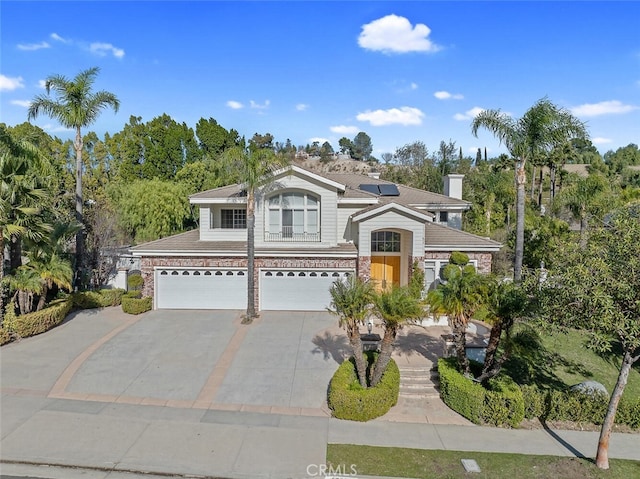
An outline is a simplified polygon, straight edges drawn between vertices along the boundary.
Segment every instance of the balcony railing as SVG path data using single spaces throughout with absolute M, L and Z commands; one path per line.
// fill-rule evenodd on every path
M 275 233 L 265 232 L 265 242 L 294 242 L 298 243 L 303 242 L 321 242 L 320 233 L 294 233 L 291 227 L 283 227 L 283 231 Z

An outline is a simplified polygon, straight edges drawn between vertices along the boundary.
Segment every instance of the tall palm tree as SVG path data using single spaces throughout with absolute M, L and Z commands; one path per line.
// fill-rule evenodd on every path
M 516 238 L 514 268 L 514 281 L 520 282 L 522 274 L 522 269 L 524 250 L 524 224 L 526 173 L 525 168 L 526 162 L 546 155 L 555 147 L 573 138 L 588 138 L 585 125 L 571 114 L 568 110 L 557 106 L 547 99 L 538 100 L 520 119 L 515 119 L 497 109 L 483 111 L 475 117 L 471 125 L 472 133 L 476 136 L 479 129 L 484 128 L 491 132 L 508 150 L 515 160 L 515 175 L 517 191 L 516 210 Z
M 83 225 L 82 159 L 83 144 L 82 129 L 94 123 L 103 109 L 110 107 L 117 113 L 120 105 L 118 98 L 112 93 L 102 90 L 93 93 L 92 87 L 99 72 L 98 66 L 79 72 L 72 81 L 61 75 L 54 75 L 47 78 L 45 82 L 46 95 L 37 95 L 32 101 L 28 110 L 28 119 L 32 120 L 42 113 L 59 121 L 64 127 L 74 129 L 75 133 L 74 147 L 76 155 L 76 220 Z M 84 244 L 83 231 L 79 231 L 76 235 L 76 287 L 82 286 Z M 53 100 L 49 95 L 52 90 L 57 95 Z
M 459 368 L 466 375 L 470 375 L 469 361 L 466 355 L 466 331 L 469 321 L 486 300 L 486 278 L 477 273 L 473 265 L 468 264 L 468 255 L 454 252 L 450 258 L 450 263 L 444 267 L 442 275 L 444 280 L 436 289 L 429 291 L 427 298 L 431 314 L 446 315 L 452 328 Z
M 52 289 L 54 285 L 69 290 L 72 288 L 71 282 L 73 276 L 73 272 L 69 262 L 63 259 L 54 253 L 42 259 L 29 262 L 26 266 L 39 276 L 42 285 L 38 303 L 36 307 L 36 311 L 41 310 L 45 306 L 48 292 Z
M 369 282 L 365 282 L 355 276 L 351 276 L 345 281 L 335 281 L 330 289 L 331 301 L 328 311 L 339 317 L 339 326 L 345 328 L 352 351 L 359 383 L 363 388 L 367 388 L 367 379 L 366 374 L 367 366 L 363 354 L 363 350 L 359 327 L 364 323 L 370 313 L 370 307 L 374 292 L 373 286 Z
M 375 312 L 379 315 L 383 322 L 384 328 L 384 334 L 381 343 L 381 349 L 372 371 L 370 384 L 373 388 L 378 384 L 387 368 L 393 351 L 393 346 L 399 329 L 407 322 L 411 320 L 417 320 L 423 317 L 425 313 L 419 297 L 414 294 L 409 287 L 404 287 L 394 286 L 388 290 L 383 291 L 375 295 L 373 299 Z
M 286 164 L 286 160 L 283 156 L 274 154 L 273 149 L 236 146 L 225 151 L 222 156 L 222 160 L 230 171 L 246 189 L 247 205 L 246 215 L 247 227 L 247 272 L 248 286 L 247 306 L 245 321 L 250 322 L 257 316 L 255 305 L 256 300 L 255 289 L 255 206 L 257 192 L 261 189 L 267 189 L 271 183 L 276 172 Z

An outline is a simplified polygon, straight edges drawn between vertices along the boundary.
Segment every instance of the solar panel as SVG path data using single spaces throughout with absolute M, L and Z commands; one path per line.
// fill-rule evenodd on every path
M 360 190 L 375 194 L 375 195 L 379 195 L 380 191 L 377 184 L 360 184 L 359 187 Z
M 378 184 L 380 185 L 376 185 L 379 187 L 380 193 L 383 196 L 399 196 L 400 194 L 397 185 L 393 184 Z

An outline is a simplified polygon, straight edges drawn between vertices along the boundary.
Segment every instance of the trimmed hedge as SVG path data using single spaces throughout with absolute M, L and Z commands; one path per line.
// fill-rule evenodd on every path
M 440 392 L 443 402 L 449 407 L 471 421 L 476 424 L 486 424 L 497 426 L 517 427 L 525 416 L 525 403 L 522 392 L 516 383 L 508 376 L 499 376 L 489 381 L 486 388 L 462 375 L 456 368 L 457 358 L 443 358 L 438 361 L 438 369 L 440 377 Z
M 457 358 L 441 358 L 438 362 L 438 370 L 440 378 L 440 394 L 443 401 L 447 406 L 472 422 L 476 424 L 481 424 L 482 422 L 486 391 L 479 383 L 475 383 L 462 375 L 456 368 Z
M 102 289 L 98 291 L 103 298 L 103 303 L 106 306 L 117 306 L 121 305 L 122 298 L 126 291 L 123 289 L 117 288 L 115 289 Z
M 525 417 L 529 419 L 539 418 L 544 420 L 557 421 L 568 421 L 588 423 L 599 425 L 603 423 L 609 403 L 609 397 L 603 394 L 588 395 L 583 392 L 568 390 L 564 391 L 550 390 L 542 390 L 533 385 L 519 386 L 523 393 L 525 406 Z M 615 420 L 615 424 L 623 424 L 635 429 L 640 427 L 640 398 L 632 399 L 623 398 L 619 403 Z
M 125 313 L 137 315 L 152 310 L 152 297 L 136 298 L 126 297 L 122 297 L 122 309 Z
M 125 293 L 125 289 L 103 289 L 95 291 L 89 291 L 75 292 L 70 295 L 73 301 L 74 307 L 78 309 L 91 309 L 104 307 L 117 306 L 121 304 L 122 298 Z
M 23 338 L 42 333 L 56 326 L 62 322 L 73 307 L 73 302 L 68 299 L 55 300 L 46 308 L 39 311 L 17 316 L 11 308 L 7 308 L 3 322 L 3 328 L 6 332 L 1 335 L 3 340 L 6 338 L 11 340 L 11 333 Z
M 381 416 L 387 413 L 391 407 L 397 403 L 400 383 L 400 372 L 395 362 L 392 358 L 381 380 L 376 387 L 364 389 L 358 382 L 353 357 L 340 365 L 330 382 L 328 394 L 328 404 L 335 418 L 364 422 Z M 367 359 L 370 365 L 377 355 L 366 354 Z

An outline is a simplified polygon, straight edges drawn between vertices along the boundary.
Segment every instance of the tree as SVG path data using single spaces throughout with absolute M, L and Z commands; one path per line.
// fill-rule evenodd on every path
M 577 179 L 574 183 L 563 189 L 557 198 L 558 202 L 558 207 L 564 207 L 568 209 L 574 219 L 580 223 L 580 238 L 581 244 L 586 245 L 586 235 L 591 217 L 601 217 L 609 206 L 611 206 L 611 191 L 609 181 L 603 176 L 599 174 L 590 174 L 589 176 Z
M 71 283 L 73 275 L 73 272 L 69 262 L 58 256 L 57 254 L 53 253 L 42 259 L 31 261 L 26 266 L 39 276 L 42 286 L 40 293 L 40 297 L 35 311 L 42 310 L 46 303 L 47 297 L 47 293 L 55 286 L 70 290 L 72 287 Z
M 444 281 L 428 293 L 427 300 L 432 314 L 442 314 L 447 315 L 449 322 L 452 327 L 458 362 L 458 366 L 465 375 L 471 375 L 469 361 L 466 355 L 466 331 L 469 321 L 485 302 L 486 298 L 486 281 L 469 262 L 469 257 L 465 253 L 453 252 L 450 257 L 448 264 L 444 267 L 442 275 Z
M 75 205 L 77 222 L 83 224 L 82 158 L 83 142 L 81 129 L 95 123 L 102 109 L 110 107 L 118 111 L 120 103 L 115 94 L 105 91 L 92 92 L 92 87 L 100 68 L 94 67 L 89 69 L 81 71 L 72 81 L 61 75 L 56 75 L 48 77 L 45 82 L 46 95 L 37 95 L 30 104 L 28 111 L 28 119 L 32 120 L 42 113 L 57 120 L 66 128 L 73 128 L 75 132 L 74 146 L 76 154 L 76 198 Z M 84 246 L 83 232 L 79 231 L 76 236 L 76 286 L 81 286 L 83 269 L 82 262 Z M 48 96 L 53 89 L 57 97 L 53 99 Z
M 255 208 L 256 194 L 259 188 L 268 186 L 272 180 L 275 172 L 286 164 L 286 158 L 274 154 L 272 149 L 258 147 L 265 143 L 255 139 L 270 137 L 272 138 L 270 134 L 263 136 L 256 133 L 248 148 L 236 147 L 226 150 L 221 158 L 228 170 L 234 172 L 238 180 L 246 191 L 247 203 L 247 265 L 248 293 L 247 300 L 246 321 L 250 322 L 257 316 L 255 306 L 256 295 L 255 294 Z
M 237 131 L 233 129 L 228 131 L 223 127 L 217 123 L 216 119 L 210 118 L 207 120 L 201 117 L 196 126 L 196 135 L 199 142 L 199 146 L 203 153 L 212 157 L 216 157 L 228 148 L 239 145 L 240 139 Z
M 557 267 L 548 269 L 548 280 L 540 282 L 531 277 L 530 291 L 537 299 L 541 324 L 550 323 L 565 328 L 574 328 L 585 332 L 590 339 L 587 345 L 602 353 L 618 354 L 621 361 L 618 379 L 611 396 L 602 426 L 597 449 L 596 464 L 599 468 L 609 469 L 608 452 L 609 441 L 618 405 L 623 394 L 631 368 L 640 358 L 640 302 L 637 295 L 640 290 L 640 203 L 634 203 L 611 213 L 606 220 L 591 231 L 585 248 L 572 242 L 557 251 Z
M 413 320 L 417 320 L 424 316 L 424 309 L 420 301 L 408 287 L 393 286 L 391 289 L 375 294 L 373 298 L 374 308 L 375 312 L 379 315 L 383 322 L 384 328 L 384 334 L 381 343 L 381 349 L 376 361 L 372 369 L 370 385 L 374 387 L 378 384 L 387 368 L 390 361 L 393 350 L 393 346 L 399 329 L 408 321 Z
M 355 276 L 351 276 L 345 281 L 335 281 L 330 288 L 331 302 L 328 312 L 339 317 L 339 326 L 345 328 L 352 351 L 359 383 L 363 388 L 367 388 L 367 378 L 366 374 L 367 366 L 364 358 L 359 326 L 363 324 L 370 313 L 370 306 L 374 292 L 373 286 L 369 282 L 365 282 Z
M 585 125 L 573 116 L 568 110 L 558 107 L 544 97 L 537 102 L 519 119 L 515 119 L 499 110 L 485 110 L 475 117 L 471 124 L 472 132 L 476 137 L 480 128 L 485 128 L 498 138 L 506 147 L 515 160 L 515 171 L 517 191 L 516 212 L 516 235 L 514 269 L 514 281 L 520 282 L 522 274 L 522 266 L 524 247 L 524 221 L 525 207 L 526 163 L 548 152 L 555 147 L 573 138 L 580 137 L 588 137 Z
M 373 150 L 372 146 L 371 139 L 365 132 L 359 132 L 355 137 L 352 143 L 353 148 L 351 151 L 352 157 L 357 160 L 364 161 L 368 161 L 370 157 Z
M 340 150 L 339 150 L 341 154 L 347 154 L 352 155 L 353 149 L 354 151 L 354 146 L 352 141 L 345 137 L 341 137 L 343 138 L 340 138 L 338 143 L 340 148 Z

